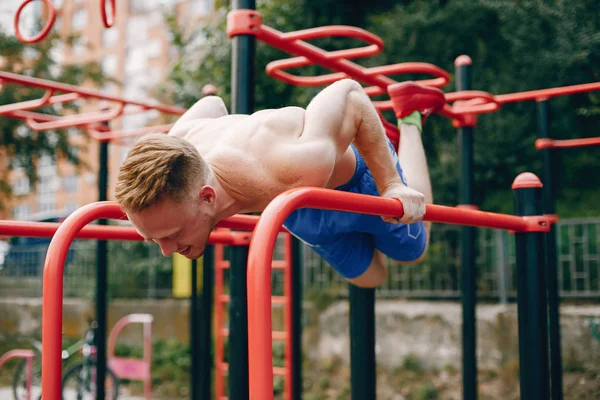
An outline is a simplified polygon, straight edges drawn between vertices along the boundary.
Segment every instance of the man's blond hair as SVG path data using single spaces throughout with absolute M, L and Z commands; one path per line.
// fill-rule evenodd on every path
M 115 195 L 121 207 L 127 212 L 139 212 L 153 205 L 166 196 L 177 202 L 185 200 L 190 194 L 194 185 L 203 185 L 208 173 L 208 167 L 195 147 L 184 139 L 157 133 L 153 133 L 142 136 L 128 154 L 126 159 L 120 168 L 117 181 Z

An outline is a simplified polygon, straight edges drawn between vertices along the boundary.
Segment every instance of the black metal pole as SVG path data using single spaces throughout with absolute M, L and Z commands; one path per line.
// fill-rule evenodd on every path
M 231 249 L 230 254 L 231 255 L 229 273 L 230 273 L 229 334 L 228 357 L 229 367 L 228 371 L 229 393 L 229 399 L 234 400 L 249 400 L 249 394 L 248 338 L 247 309 L 247 287 L 246 283 L 248 255 L 248 247 L 239 246 Z
M 461 230 L 461 271 L 462 293 L 462 311 L 463 323 L 462 327 L 463 355 L 462 363 L 463 367 L 463 399 L 468 400 L 477 400 L 477 369 L 476 346 L 476 281 L 475 248 L 476 232 L 475 228 L 463 226 Z M 473 167 L 473 126 L 462 126 L 458 130 L 460 165 L 459 201 L 463 205 L 472 205 Z M 455 62 L 456 84 L 456 91 L 471 90 L 471 59 L 465 56 L 459 56 Z
M 534 400 L 547 400 L 549 396 L 549 378 L 547 312 L 545 266 L 545 234 L 539 232 L 515 233 L 516 245 L 517 273 L 517 294 L 520 371 L 520 391 L 521 399 Z M 513 183 L 513 188 L 515 196 L 515 214 L 519 216 L 543 215 L 541 192 L 542 185 L 540 181 L 534 174 L 525 173 L 518 176 Z
M 240 248 L 233 249 L 230 271 L 230 303 L 229 316 L 230 320 L 229 341 L 229 369 L 228 373 L 229 385 L 229 399 L 234 400 L 247 400 L 249 396 L 248 351 L 247 296 L 246 279 L 248 248 Z M 253 112 L 254 106 L 254 75 L 255 53 L 255 37 L 251 35 L 237 35 L 232 38 L 232 52 L 231 109 L 233 114 L 249 114 Z M 232 9 L 245 9 L 256 10 L 256 0 L 232 0 Z
M 197 260 L 191 260 L 191 274 L 190 311 L 190 346 L 191 358 L 190 375 L 191 379 L 190 388 L 190 398 L 193 400 L 200 400 L 204 398 L 200 393 L 202 376 L 201 375 L 200 367 L 201 361 L 200 332 L 201 319 L 199 313 L 199 302 L 197 286 L 198 276 L 197 268 L 198 266 Z
M 214 246 L 208 245 L 203 255 L 202 284 L 202 291 L 200 299 L 200 321 L 198 329 L 198 336 L 194 342 L 198 341 L 199 351 L 198 369 L 199 375 L 199 399 L 211 399 L 213 357 L 212 348 L 212 321 L 213 299 L 214 271 Z
M 301 400 L 302 396 L 302 283 L 302 245 L 300 240 L 292 236 L 292 263 L 291 267 L 292 291 L 291 295 L 292 309 L 292 366 L 292 400 Z
M 360 288 L 350 284 L 349 289 L 350 317 L 350 345 L 351 393 L 351 400 L 376 399 L 376 367 L 375 344 L 375 289 Z
M 546 254 L 547 276 L 547 290 L 549 335 L 551 398 L 555 400 L 563 400 L 563 392 L 560 323 L 560 301 L 559 292 L 555 225 L 553 224 L 550 231 L 545 235 L 547 250 Z M 543 162 L 543 179 L 544 185 L 542 189 L 544 211 L 548 214 L 555 214 L 555 206 L 554 171 L 553 167 L 555 152 L 550 148 L 541 150 Z M 550 138 L 550 114 L 547 100 L 537 102 L 538 115 L 538 138 Z
M 232 113 L 237 114 L 248 114 L 254 111 L 254 80 L 255 58 L 255 37 L 251 35 L 237 35 L 232 38 L 232 78 L 231 85 L 232 89 L 231 100 L 231 105 Z M 256 5 L 255 0 L 234 0 L 232 3 L 232 9 L 247 9 L 256 10 Z
M 97 376 L 97 382 L 105 382 L 107 357 L 106 355 L 107 309 L 107 292 L 108 288 L 107 279 L 107 241 L 98 241 L 96 251 L 96 321 L 98 325 L 95 334 L 95 341 L 97 352 L 96 356 L 97 368 L 96 372 Z M 107 201 L 108 176 L 108 142 L 99 142 L 99 149 L 98 197 L 99 201 Z M 97 384 L 96 397 L 99 400 L 105 399 L 105 384 Z M 98 225 L 107 225 L 107 219 L 102 219 L 98 221 Z

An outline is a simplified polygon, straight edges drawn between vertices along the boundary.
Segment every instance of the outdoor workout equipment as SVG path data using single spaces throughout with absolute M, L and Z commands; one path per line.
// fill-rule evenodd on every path
M 26 88 L 46 91 L 40 99 L 8 104 L 0 106 L 0 115 L 23 120 L 30 129 L 38 131 L 78 127 L 85 130 L 93 139 L 103 142 L 139 135 L 150 132 L 167 132 L 172 125 L 166 124 L 125 131 L 111 131 L 105 124 L 119 117 L 152 111 L 174 116 L 181 116 L 187 110 L 179 107 L 158 104 L 154 102 L 133 100 L 118 96 L 110 95 L 95 90 L 33 77 L 0 71 L 0 84 L 14 84 Z M 34 111 L 48 105 L 61 104 L 80 100 L 90 100 L 103 101 L 114 105 L 99 111 L 84 112 L 58 116 Z
M 541 182 L 534 174 L 525 173 L 518 176 L 512 185 L 515 192 L 517 216 L 507 215 L 433 205 L 428 205 L 424 220 L 430 221 L 509 230 L 515 232 L 517 241 L 519 336 L 522 399 L 547 399 L 549 394 L 547 337 L 546 326 L 546 292 L 544 284 L 545 258 L 544 240 L 542 233 L 548 230 L 552 221 L 548 217 L 541 215 Z M 394 200 L 317 188 L 301 188 L 288 191 L 275 198 L 263 212 L 255 230 L 250 248 L 248 270 L 248 300 L 249 342 L 253 344 L 249 349 L 250 397 L 254 399 L 273 399 L 273 387 L 271 339 L 271 300 L 269 295 L 271 288 L 271 270 L 270 266 L 277 230 L 293 210 L 303 207 L 319 208 L 386 216 L 401 216 L 403 212 L 401 204 Z M 369 313 L 359 326 L 369 340 L 356 339 L 351 356 L 352 380 L 352 397 L 358 399 L 375 398 L 374 330 L 374 308 L 369 303 Z M 357 374 L 359 368 L 362 376 Z
M 151 365 L 152 343 L 152 335 L 151 331 L 152 327 L 153 316 L 149 314 L 129 314 L 120 319 L 113 328 L 108 338 L 108 343 L 107 347 L 108 351 L 107 357 L 108 361 L 108 368 L 110 368 L 118 379 L 124 379 L 142 381 L 144 382 L 144 396 L 146 400 L 151 400 Z M 129 358 L 117 356 L 115 354 L 116 343 L 119 335 L 125 326 L 136 323 L 143 325 L 143 358 Z
M 46 38 L 52 29 L 56 19 L 56 9 L 50 0 L 40 0 L 44 5 L 46 9 L 46 22 L 40 31 L 36 34 L 30 37 L 25 36 L 21 31 L 20 24 L 21 18 L 24 8 L 36 0 L 24 0 L 18 8 L 14 18 L 14 25 L 15 35 L 21 43 L 30 44 L 39 42 Z M 100 15 L 104 25 L 107 28 L 112 27 L 116 19 L 116 0 L 99 0 L 100 11 Z M 106 11 L 108 7 L 110 11 Z
M 31 387 L 33 379 L 33 361 L 35 357 L 33 350 L 14 349 L 7 352 L 0 357 L 0 370 L 6 362 L 12 359 L 20 358 L 24 358 L 26 361 L 26 395 L 25 400 L 31 400 Z
M 38 99 L 19 102 L 0 106 L 0 115 L 23 120 L 30 129 L 37 131 L 78 127 L 87 131 L 90 136 L 99 142 L 98 201 L 106 201 L 108 184 L 108 142 L 149 132 L 164 132 L 169 130 L 172 125 L 162 125 L 126 131 L 111 131 L 108 123 L 119 116 L 135 114 L 151 111 L 177 116 L 183 114 L 186 110 L 182 108 L 141 101 L 130 100 L 122 97 L 104 94 L 99 91 L 32 77 L 0 71 L 0 84 L 15 84 L 27 89 L 43 90 L 44 94 Z M 104 378 L 106 363 L 106 348 L 107 300 L 106 296 L 107 290 L 107 254 L 106 242 L 100 240 L 96 249 L 97 268 L 96 273 L 96 320 L 100 328 L 96 336 L 98 350 L 97 373 L 99 381 Z M 84 100 L 101 101 L 113 105 L 98 111 L 86 112 L 57 116 L 36 111 L 44 106 Z M 99 396 L 103 397 L 104 386 L 99 386 Z M 100 220 L 100 225 L 106 224 L 106 220 Z
M 381 51 L 384 43 L 379 37 L 359 28 L 343 26 L 329 26 L 284 33 L 264 25 L 253 1 L 241 1 L 228 16 L 228 35 L 234 39 L 234 51 L 238 52 L 234 59 L 233 87 L 242 82 L 246 91 L 245 97 L 251 98 L 253 65 L 254 45 L 250 38 L 254 38 L 297 57 L 272 62 L 267 65 L 266 73 L 287 83 L 303 86 L 322 86 L 344 78 L 352 78 L 366 84 L 365 91 L 370 96 L 385 94 L 389 85 L 395 83 L 388 75 L 406 73 L 434 74 L 434 78 L 419 83 L 442 88 L 448 83 L 450 74 L 440 68 L 428 63 L 404 63 L 368 68 L 356 64 L 351 60 L 371 56 Z M 600 90 L 600 82 L 500 95 L 493 95 L 483 91 L 471 90 L 471 59 L 464 54 L 455 60 L 457 92 L 445 94 L 447 103 L 440 114 L 452 120 L 453 126 L 458 129 L 460 147 L 460 207 L 478 209 L 472 204 L 473 168 L 473 129 L 476 125 L 478 114 L 497 112 L 504 103 L 532 100 L 541 101 L 553 97 Z M 463 301 L 463 394 L 465 400 L 475 400 L 477 396 L 476 338 L 475 307 L 476 302 L 475 227 L 461 227 L 461 250 Z M 562 384 L 558 320 L 558 300 L 557 286 L 552 283 L 556 281 L 556 265 L 550 265 L 554 257 L 550 257 L 548 294 L 549 300 L 549 321 L 552 374 L 552 400 L 562 400 Z M 366 42 L 367 46 L 347 50 L 327 51 L 305 41 L 332 36 L 352 37 Z M 361 308 L 350 315 L 372 318 L 364 308 L 374 304 L 374 292 L 350 287 L 350 304 Z M 378 110 L 388 137 L 397 145 L 399 137 L 399 130 L 383 118 L 381 111 L 393 108 L 392 101 L 372 101 Z M 285 69 L 302 67 L 316 65 L 332 70 L 330 74 L 318 76 L 302 76 L 289 74 Z M 374 364 L 374 356 L 354 363 L 361 366 Z M 242 39 L 251 44 L 244 47 L 235 42 Z M 551 245 L 549 252 L 555 251 L 555 247 Z M 351 354 L 356 348 L 351 343 Z M 360 300 L 352 299 L 360 295 Z M 295 391 L 295 399 L 300 397 Z M 238 65 L 247 66 L 245 70 Z
M 225 363 L 225 350 L 224 341 L 227 337 L 234 346 L 233 350 L 229 344 L 229 359 L 248 360 L 247 354 L 238 354 L 235 343 L 244 343 L 247 339 L 247 329 L 245 328 L 247 317 L 245 310 L 246 294 L 245 282 L 243 288 L 237 287 L 235 282 L 229 282 L 229 294 L 225 293 L 224 275 L 226 270 L 230 271 L 234 268 L 244 268 L 246 267 L 237 261 L 238 255 L 232 255 L 232 261 L 226 261 L 225 256 L 225 245 L 214 245 L 215 259 L 215 318 L 215 389 L 214 398 L 219 399 L 227 398 L 225 389 L 226 385 L 225 376 L 230 373 L 230 363 Z M 292 399 L 292 375 L 293 371 L 292 356 L 293 337 L 292 332 L 292 289 L 291 268 L 293 251 L 292 246 L 292 236 L 287 232 L 281 234 L 280 238 L 283 242 L 283 259 L 273 260 L 272 269 L 283 274 L 283 291 L 281 295 L 273 296 L 272 303 L 281 307 L 283 314 L 283 330 L 272 331 L 272 341 L 284 343 L 284 366 L 273 368 L 273 375 L 282 377 L 284 383 L 283 392 L 284 399 Z M 225 304 L 243 304 L 245 312 L 234 315 L 229 315 L 231 329 L 223 328 L 225 317 Z M 240 374 L 244 374 L 247 382 L 247 370 L 243 369 Z M 233 385 L 241 385 L 240 381 L 235 381 Z M 239 369 L 240 362 L 233 367 Z M 241 329 L 245 335 L 239 334 Z M 247 261 L 247 251 L 244 256 Z M 238 252 L 244 248 L 237 248 Z

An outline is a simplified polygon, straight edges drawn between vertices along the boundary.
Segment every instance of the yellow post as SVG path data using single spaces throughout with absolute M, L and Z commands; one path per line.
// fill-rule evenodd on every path
M 177 253 L 172 256 L 173 270 L 173 297 L 178 298 L 189 298 L 191 295 L 191 287 L 190 283 L 191 279 L 191 260 Z M 202 292 L 202 270 L 203 266 L 202 257 L 198 259 L 198 271 L 196 284 L 199 292 Z

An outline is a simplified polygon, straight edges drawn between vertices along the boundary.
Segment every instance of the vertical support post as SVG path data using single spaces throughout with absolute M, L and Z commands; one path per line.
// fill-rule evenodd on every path
M 476 347 L 476 278 L 475 255 L 476 231 L 474 227 L 462 226 L 461 231 L 461 271 L 462 293 L 462 325 L 463 357 L 462 361 L 463 393 L 464 400 L 477 400 L 477 370 Z M 472 205 L 473 167 L 473 126 L 461 126 L 458 131 L 460 163 L 459 202 L 463 205 Z M 467 56 L 459 56 L 455 61 L 456 87 L 457 91 L 471 90 L 471 76 L 472 60 Z
M 230 290 L 229 317 L 229 351 L 228 355 L 229 365 L 228 375 L 229 387 L 229 399 L 234 400 L 249 400 L 248 337 L 247 306 L 247 275 L 248 247 L 243 246 L 239 246 L 231 249 L 230 278 L 229 286 Z
M 101 240 L 97 242 L 96 253 L 96 316 L 97 328 L 95 334 L 95 343 L 97 352 L 96 357 L 97 368 L 96 371 L 98 383 L 103 382 L 97 385 L 96 398 L 99 400 L 105 399 L 105 384 L 107 358 L 106 354 L 107 350 L 106 338 L 107 326 L 107 292 L 108 288 L 107 279 L 108 274 L 107 267 L 107 241 Z M 108 174 L 108 142 L 99 142 L 99 149 L 98 195 L 98 201 L 107 201 Z M 98 221 L 98 225 L 107 225 L 107 219 L 102 219 Z
M 208 399 L 212 398 L 211 390 L 212 384 L 212 367 L 213 363 L 212 342 L 212 322 L 214 273 L 214 263 L 215 253 L 213 245 L 208 245 L 205 250 L 203 257 L 202 280 L 202 288 L 200 308 L 200 319 L 202 323 L 199 326 L 197 339 L 199 348 L 199 363 L 198 367 L 199 377 L 199 399 Z
M 497 247 L 496 252 L 496 262 L 498 282 L 498 292 L 499 300 L 501 304 L 508 304 L 507 283 L 507 274 L 506 270 L 507 265 L 506 254 L 506 248 L 505 231 L 501 230 L 495 230 L 496 243 Z
M 232 38 L 232 75 L 231 88 L 232 86 L 231 105 L 232 113 L 237 114 L 248 114 L 252 112 L 254 107 L 254 78 L 255 56 L 255 37 L 251 35 L 237 35 Z M 256 10 L 256 0 L 232 0 L 232 9 L 247 9 Z
M 246 272 L 247 268 L 248 248 L 244 247 L 232 250 L 232 257 L 230 269 L 230 301 L 229 372 L 229 398 L 233 400 L 247 400 L 249 396 L 248 343 L 247 298 Z M 232 114 L 249 114 L 253 112 L 254 104 L 255 37 L 250 35 L 237 35 L 232 38 L 232 76 L 231 85 L 232 89 L 231 104 Z M 232 9 L 256 9 L 256 0 L 232 0 Z
M 375 289 L 365 288 L 360 288 L 350 283 L 349 288 L 350 316 L 350 338 L 351 400 L 376 399 L 376 367 L 375 344 Z
M 302 396 L 302 289 L 303 285 L 302 280 L 302 246 L 300 240 L 290 234 L 292 243 L 292 263 L 291 268 L 292 290 L 291 294 L 292 310 L 292 336 L 293 340 L 292 345 L 292 400 L 301 400 Z
M 520 372 L 520 394 L 522 399 L 535 400 L 549 399 L 549 373 L 548 350 L 547 315 L 545 264 L 545 234 L 540 232 L 530 232 L 528 233 L 516 233 L 517 279 L 517 295 Z M 542 184 L 538 177 L 531 173 L 522 173 L 515 180 L 512 186 L 515 196 L 515 213 L 519 216 L 543 215 L 541 192 Z
M 199 335 L 201 319 L 199 313 L 199 304 L 197 283 L 198 279 L 198 274 L 197 270 L 198 264 L 196 259 L 191 260 L 191 274 L 190 311 L 190 349 L 191 353 L 190 380 L 190 398 L 193 400 L 200 400 L 204 398 L 200 395 L 200 383 L 201 379 L 200 372 L 201 355 L 199 343 L 200 339 Z
M 551 390 L 552 400 L 563 400 L 563 393 L 560 324 L 560 305 L 556 241 L 556 231 L 554 223 L 549 231 L 545 234 L 547 250 L 546 254 L 547 276 L 547 290 L 549 335 Z M 552 148 L 541 149 L 543 164 L 543 179 L 544 185 L 542 191 L 544 213 L 555 214 L 555 199 L 553 166 L 555 154 Z M 550 138 L 550 117 L 548 101 L 544 100 L 537 102 L 538 132 L 538 138 Z

